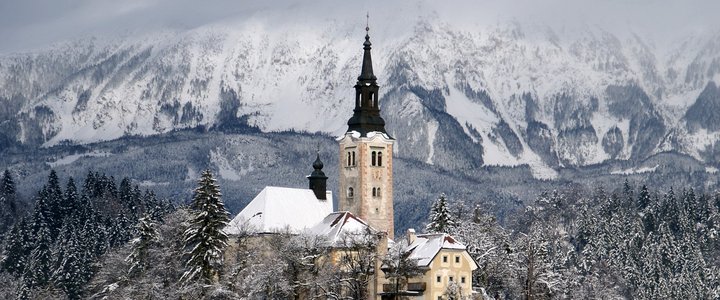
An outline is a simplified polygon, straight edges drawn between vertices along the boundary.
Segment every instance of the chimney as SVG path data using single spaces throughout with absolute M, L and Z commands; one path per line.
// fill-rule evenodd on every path
M 416 239 L 416 234 L 414 229 L 413 228 L 409 228 L 407 231 L 408 245 L 411 245 Z

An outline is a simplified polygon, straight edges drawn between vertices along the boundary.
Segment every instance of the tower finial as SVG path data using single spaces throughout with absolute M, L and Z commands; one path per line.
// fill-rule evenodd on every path
M 366 17 L 366 35 L 369 35 L 369 12 L 368 10 Z

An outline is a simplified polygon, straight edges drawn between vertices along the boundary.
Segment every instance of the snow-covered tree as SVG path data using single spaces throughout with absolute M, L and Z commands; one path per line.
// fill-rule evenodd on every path
M 0 183 L 0 234 L 4 233 L 7 230 L 12 227 L 18 217 L 18 208 L 15 183 L 9 170 L 5 170 Z
M 187 269 L 180 281 L 187 283 L 198 280 L 207 283 L 214 282 L 219 270 L 222 266 L 224 249 L 227 245 L 228 238 L 223 230 L 229 222 L 229 217 L 221 198 L 220 190 L 209 169 L 202 173 L 198 188 L 196 188 L 192 204 L 194 214 L 184 234 L 185 249 L 189 249 L 186 265 Z
M 444 193 L 432 204 L 428 220 L 428 224 L 426 226 L 426 231 L 432 233 L 452 233 L 455 228 L 456 228 L 457 224 L 452 215 L 449 209 L 447 199 Z
M 148 261 L 148 252 L 151 245 L 157 241 L 157 232 L 155 228 L 155 224 L 150 217 L 147 215 L 139 219 L 137 226 L 137 236 L 131 241 L 132 249 L 132 253 L 125 259 L 130 265 L 128 272 L 131 276 L 143 272 L 147 265 Z
M 390 248 L 387 254 L 382 259 L 382 268 L 385 278 L 389 279 L 392 285 L 394 284 L 393 293 L 401 293 L 407 290 L 408 279 L 417 276 L 423 275 L 425 270 L 418 266 L 418 259 L 410 258 L 411 251 L 407 251 L 407 238 L 399 238 Z

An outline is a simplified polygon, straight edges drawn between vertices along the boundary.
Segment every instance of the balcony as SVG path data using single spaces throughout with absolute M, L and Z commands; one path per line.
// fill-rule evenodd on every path
M 419 283 L 408 283 L 407 285 L 407 289 L 403 291 L 403 287 L 402 285 L 398 287 L 401 291 L 396 291 L 396 285 L 394 284 L 383 284 L 382 289 L 384 293 L 392 293 L 415 292 L 422 292 L 426 290 L 426 283 L 422 282 L 417 282 Z

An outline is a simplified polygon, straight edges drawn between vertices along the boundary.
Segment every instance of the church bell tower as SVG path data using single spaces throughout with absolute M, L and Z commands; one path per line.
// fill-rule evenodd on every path
M 387 232 L 388 237 L 392 239 L 394 230 L 392 158 L 393 148 L 395 140 L 385 132 L 385 122 L 380 115 L 377 79 L 373 72 L 371 56 L 371 45 L 368 27 L 366 32 L 361 73 L 355 86 L 355 106 L 352 117 L 348 121 L 348 131 L 339 138 L 340 162 L 340 185 L 339 210 L 348 211 L 368 222 L 370 226 L 380 231 Z

